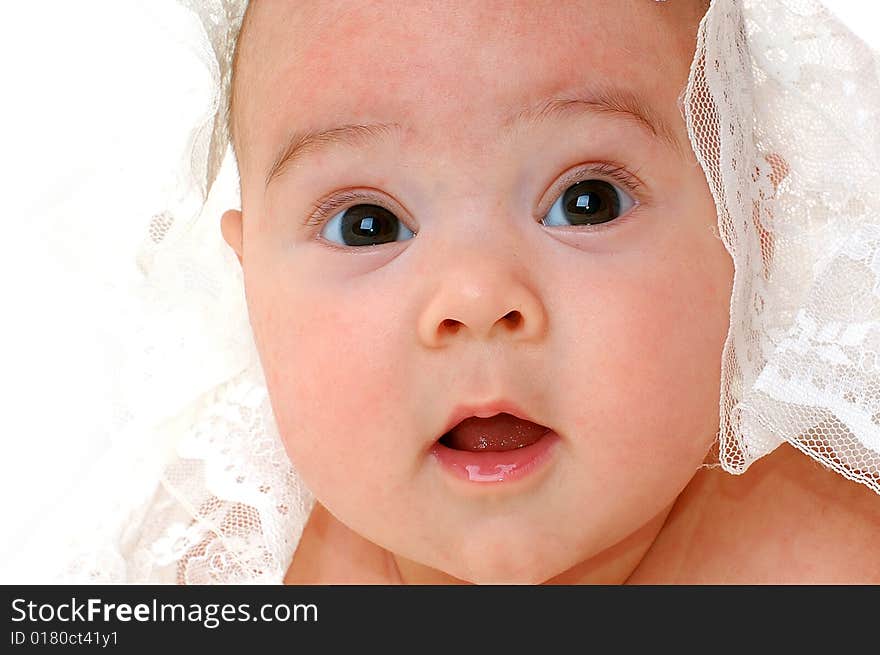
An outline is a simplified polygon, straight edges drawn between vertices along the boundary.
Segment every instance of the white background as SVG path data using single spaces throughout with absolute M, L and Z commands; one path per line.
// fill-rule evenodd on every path
M 112 277 L 132 273 L 134 254 L 146 216 L 131 216 L 126 207 L 147 206 L 160 195 L 172 171 L 186 142 L 186 117 L 199 115 L 210 78 L 185 39 L 187 28 L 197 27 L 194 16 L 170 0 L 108 0 L 29 2 L 7 0 L 4 4 L 4 35 L 0 42 L 3 93 L 0 111 L 0 177 L 3 181 L 3 254 L 0 260 L 3 301 L 0 341 L 4 375 L 0 379 L 0 406 L 3 412 L 0 461 L 0 500 L 3 518 L 0 530 L 0 569 L 24 549 L 25 540 L 88 470 L 88 465 L 108 444 L 107 424 L 113 371 L 109 369 L 108 348 L 114 339 L 106 331 L 124 300 Z M 102 252 L 101 263 L 86 253 Z

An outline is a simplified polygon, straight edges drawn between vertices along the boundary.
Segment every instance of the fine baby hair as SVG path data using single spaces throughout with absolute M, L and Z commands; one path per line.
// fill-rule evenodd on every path
M 412 509 L 389 503 L 381 489 L 339 490 L 352 471 L 326 473 L 298 413 L 345 414 L 346 399 L 295 380 L 298 362 L 306 359 L 308 372 L 333 381 L 330 345 L 295 361 L 265 314 L 271 306 L 286 333 L 296 332 L 304 345 L 322 329 L 318 319 L 306 325 L 284 319 L 288 296 L 257 287 L 272 259 L 259 254 L 255 224 L 270 214 L 245 180 L 243 162 L 261 151 L 251 134 L 273 122 L 238 112 L 262 93 L 253 73 L 232 98 L 232 73 L 238 35 L 248 4 L 240 0 L 178 0 L 191 32 L 201 31 L 195 48 L 208 82 L 204 112 L 193 124 L 174 184 L 146 220 L 133 282 L 140 309 L 119 368 L 120 396 L 114 403 L 114 447 L 101 462 L 97 488 L 119 490 L 95 503 L 96 526 L 77 531 L 61 576 L 66 581 L 104 582 L 234 583 L 283 582 L 317 499 L 339 519 L 380 546 L 464 580 L 475 582 L 540 582 L 550 578 L 516 549 L 515 540 L 528 532 L 529 501 L 511 496 L 498 501 L 467 490 L 454 498 L 459 514 L 430 510 L 452 535 L 461 516 L 474 526 L 487 516 L 485 532 L 432 549 L 447 533 L 406 520 L 406 511 L 428 512 L 417 503 L 422 491 L 443 498 L 434 477 L 412 487 Z M 668 257 L 693 258 L 694 279 L 664 281 L 671 300 L 694 312 L 694 336 L 702 306 L 730 308 L 725 329 L 713 340 L 712 321 L 685 344 L 696 352 L 719 352 L 711 368 L 660 349 L 632 374 L 633 398 L 617 395 L 607 412 L 635 403 L 658 404 L 634 395 L 668 386 L 670 395 L 720 373 L 716 386 L 695 392 L 717 400 L 707 444 L 695 441 L 677 464 L 690 471 L 719 468 L 736 477 L 783 445 L 880 495 L 880 169 L 880 57 L 819 2 L 715 0 L 711 3 L 643 0 L 638 12 L 654 11 L 658 21 L 687 4 L 700 8 L 685 84 L 662 92 L 675 98 L 691 152 L 682 153 L 695 178 L 708 184 L 712 224 L 699 232 L 701 243 L 729 256 L 730 287 L 718 283 L 726 270 L 693 252 L 673 252 Z M 511 275 L 498 273 L 513 309 L 505 349 L 534 344 L 556 317 L 525 284 L 514 288 Z M 607 476 L 596 489 L 617 490 L 613 477 L 651 480 L 678 460 L 673 444 L 659 438 L 645 441 L 643 457 L 582 475 Z M 427 302 L 412 331 L 436 354 L 453 342 L 455 331 L 431 331 L 454 303 L 450 291 Z M 556 406 L 541 390 L 546 355 L 515 359 L 532 381 L 503 386 L 531 411 Z M 544 550 L 548 561 L 575 547 L 590 553 L 602 543 L 574 528 L 540 526 L 534 543 L 561 542 Z M 669 423 L 648 415 L 660 434 L 680 420 L 683 433 L 703 429 L 698 408 L 688 414 L 685 399 L 669 399 Z M 395 514 L 381 520 L 402 524 L 382 532 L 378 517 L 361 518 L 354 497 L 360 494 Z M 555 427 L 564 444 L 576 426 L 593 426 L 585 413 L 560 428 L 551 410 L 534 420 Z M 243 209 L 223 218 L 226 241 L 240 243 L 243 221 L 245 246 L 234 253 L 219 241 L 218 216 L 229 206 Z M 422 220 L 412 232 L 412 258 L 437 225 Z M 613 260 L 598 239 L 578 249 L 578 257 Z M 317 253 L 297 244 L 302 260 L 342 262 L 339 251 Z M 462 373 L 452 397 L 477 404 L 487 398 L 461 398 L 477 384 Z M 646 333 L 633 318 L 614 335 L 622 342 Z M 619 491 L 619 506 L 645 504 L 643 495 Z M 506 484 L 502 473 L 490 483 L 471 471 L 469 485 Z M 514 377 L 498 349 L 487 359 Z M 339 349 L 340 364 L 359 355 L 354 346 Z M 327 322 L 343 322 L 342 311 L 321 310 Z M 610 183 L 624 174 L 607 166 L 599 171 Z M 582 462 L 602 460 L 597 440 Z M 391 471 L 381 484 L 408 489 Z M 337 289 L 353 288 L 363 278 L 351 274 Z M 506 525 L 505 542 L 484 536 Z M 252 52 L 238 52 L 250 68 L 259 65 Z M 689 458 L 705 445 L 712 447 L 691 466 Z M 383 399 L 366 378 L 364 394 Z M 676 290 L 702 290 L 674 301 Z M 229 143 L 234 113 L 237 150 Z M 357 417 L 369 433 L 372 416 Z M 596 527 L 610 525 L 596 509 Z M 392 389 L 391 399 L 416 398 Z M 574 476 L 572 464 L 559 463 L 560 470 Z M 388 268 L 409 262 L 402 253 Z M 679 362 L 677 370 L 662 370 L 663 363 Z M 406 324 L 403 308 L 391 319 Z M 350 389 L 340 372 L 338 389 Z M 364 454 L 363 465 L 381 467 Z M 685 480 L 666 482 L 680 491 Z M 576 515 L 557 522 L 577 524 Z

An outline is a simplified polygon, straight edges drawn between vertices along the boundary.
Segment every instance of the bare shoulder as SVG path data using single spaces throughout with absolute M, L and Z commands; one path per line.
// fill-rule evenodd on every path
M 336 519 L 325 507 L 316 502 L 304 529 L 298 546 L 284 580 L 285 584 L 292 585 L 385 584 L 395 584 L 399 581 L 394 563 L 389 557 L 387 551 L 364 539 Z
M 785 443 L 771 454 L 753 464 L 745 474 L 736 477 L 718 469 L 700 471 L 678 499 L 656 541 L 629 581 L 638 584 L 819 584 L 880 584 L 880 501 L 880 495 L 833 472 Z

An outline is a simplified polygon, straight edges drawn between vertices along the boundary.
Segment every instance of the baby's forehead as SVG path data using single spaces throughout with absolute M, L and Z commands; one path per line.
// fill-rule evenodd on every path
M 657 115 L 673 107 L 687 77 L 698 19 L 697 2 L 656 3 L 648 0 L 597 0 L 487 3 L 481 0 L 452 3 L 355 1 L 294 3 L 254 2 L 249 9 L 236 72 L 235 112 L 236 130 L 257 161 L 265 163 L 273 146 L 293 129 L 311 130 L 333 123 L 404 122 L 441 131 L 466 121 L 490 131 L 502 128 L 501 123 L 543 98 L 587 89 L 624 91 Z

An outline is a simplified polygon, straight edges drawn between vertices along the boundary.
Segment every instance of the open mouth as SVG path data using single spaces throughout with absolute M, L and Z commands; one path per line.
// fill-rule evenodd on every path
M 439 439 L 439 443 L 453 450 L 477 452 L 498 452 L 514 450 L 532 445 L 550 432 L 550 428 L 519 418 L 507 413 L 501 413 L 488 418 L 471 417 L 462 421 Z
M 550 428 L 507 413 L 500 413 L 486 418 L 471 416 L 461 421 L 434 443 L 431 452 L 444 469 L 456 477 L 478 484 L 484 488 L 496 487 L 492 484 L 487 487 L 482 483 L 508 483 L 527 477 L 533 477 L 539 470 L 547 470 L 560 436 Z

